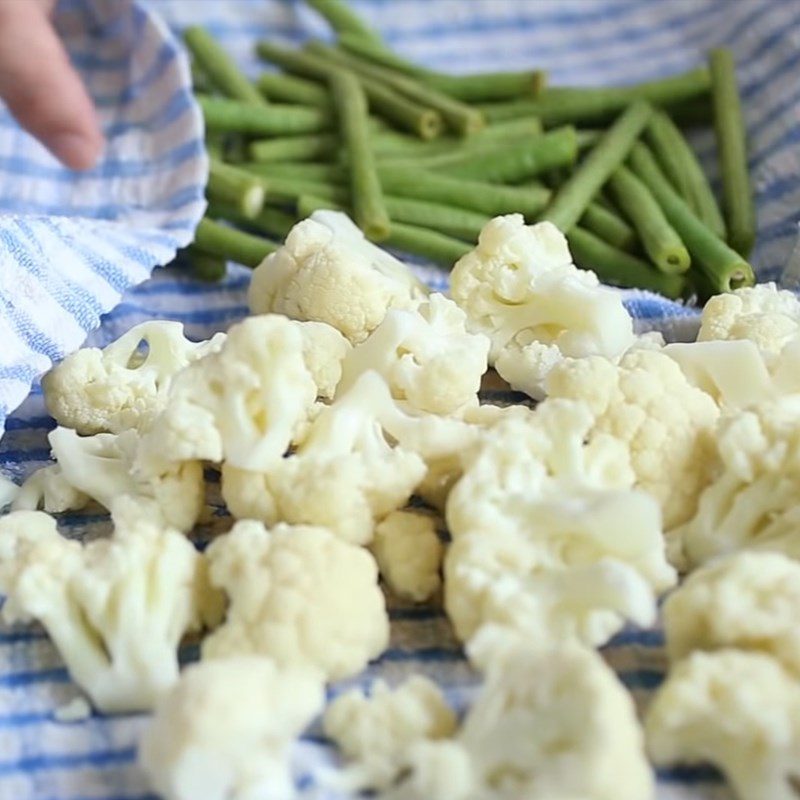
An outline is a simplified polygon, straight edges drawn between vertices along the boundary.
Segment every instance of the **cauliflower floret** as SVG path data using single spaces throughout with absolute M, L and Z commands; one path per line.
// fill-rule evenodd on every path
M 718 556 L 744 549 L 761 549 L 782 552 L 793 558 L 800 558 L 800 508 L 797 501 L 800 491 L 800 394 L 757 405 L 733 417 L 721 421 L 716 432 L 716 470 L 712 480 L 701 494 L 695 516 L 674 532 L 675 539 L 682 543 L 683 553 L 690 567 L 698 566 Z
M 672 662 L 677 662 L 695 650 L 715 650 L 726 648 L 762 651 L 776 658 L 789 671 L 800 676 L 800 631 L 796 625 L 800 615 L 800 564 L 779 553 L 743 552 L 709 565 L 691 574 L 677 591 L 670 595 L 663 607 L 663 615 L 668 654 Z
M 416 602 L 422 602 L 430 598 L 441 586 L 440 572 L 444 548 L 437 534 L 435 520 L 430 515 L 405 511 L 396 511 L 388 515 L 376 528 L 372 549 L 382 576 L 390 588 L 398 597 Z
M 372 539 L 375 524 L 392 511 L 404 506 L 427 470 L 420 456 L 401 447 L 392 447 L 385 434 L 382 418 L 393 411 L 394 404 L 385 381 L 375 372 L 367 372 L 362 375 L 349 392 L 321 411 L 310 425 L 304 438 L 293 453 L 260 472 L 238 470 L 225 463 L 222 472 L 222 494 L 232 514 L 239 518 L 258 519 L 270 525 L 278 521 L 326 526 L 346 541 L 363 545 Z
M 690 384 L 677 364 L 662 352 L 636 350 L 624 356 L 618 366 L 603 358 L 572 359 L 564 361 L 550 373 L 547 383 L 548 396 L 574 399 L 588 403 L 594 416 L 592 435 L 602 434 L 615 436 L 628 447 L 631 465 L 636 476 L 636 487 L 654 496 L 660 503 L 664 517 L 664 529 L 668 531 L 690 518 L 696 509 L 699 494 L 710 478 L 710 469 L 713 464 L 713 430 L 719 415 L 719 409 L 712 398 Z
M 474 330 L 488 335 L 491 340 L 490 362 L 511 386 L 537 399 L 544 397 L 544 381 L 547 374 L 563 357 L 605 356 L 612 359 L 619 358 L 634 342 L 633 323 L 619 295 L 601 286 L 596 275 L 574 267 L 565 237 L 549 221 L 526 227 L 522 215 L 515 214 L 492 219 L 481 232 L 477 248 L 460 259 L 451 272 L 451 293 L 454 300 L 465 311 Z
M 269 532 L 258 522 L 244 521 L 236 524 L 229 534 L 215 540 L 206 551 L 212 584 L 224 590 L 231 600 L 225 623 L 206 638 L 202 645 L 202 658 L 225 658 L 235 655 L 254 653 L 270 657 L 280 666 L 307 666 L 319 669 L 330 681 L 356 674 L 372 659 L 380 655 L 388 644 L 388 622 L 383 595 L 378 585 L 378 571 L 373 557 L 364 549 L 344 543 L 324 528 L 279 525 Z
M 646 720 L 646 735 L 649 753 L 657 765 L 710 762 L 725 774 L 740 800 L 789 800 L 796 797 L 795 785 L 800 775 L 800 683 L 773 659 L 762 653 L 723 650 L 712 653 L 696 652 L 675 667 L 652 701 Z
M 354 762 L 343 772 L 341 784 L 351 790 L 378 789 L 388 788 L 408 765 L 409 749 L 421 741 L 442 739 L 451 736 L 456 730 L 456 718 L 436 684 L 423 676 L 413 675 L 393 690 L 380 680 L 372 684 L 369 698 L 359 689 L 353 689 L 336 698 L 326 710 L 323 720 L 324 734 L 336 744 L 348 761 Z
M 337 329 L 353 344 L 361 342 L 380 324 L 389 308 L 412 308 L 428 291 L 407 266 L 365 239 L 362 233 L 344 213 L 318 210 L 310 218 L 295 225 L 286 238 L 284 246 L 266 258 L 254 272 L 248 293 L 248 303 L 253 314 L 270 312 L 284 314 L 293 319 L 325 322 Z
M 778 290 L 774 282 L 739 289 L 734 292 L 713 296 L 704 307 L 697 341 L 747 339 L 752 340 L 764 354 L 777 354 L 788 341 L 800 334 L 800 301 L 791 291 Z
M 11 504 L 18 495 L 20 487 L 4 476 L 0 475 L 0 511 Z
M 60 536 L 54 518 L 37 511 L 17 511 L 0 519 L 0 592 L 7 595 L 1 614 L 8 623 L 38 620 L 46 629 L 61 654 L 73 679 L 87 692 L 96 708 L 108 712 L 148 709 L 178 678 L 177 648 L 184 633 L 218 621 L 222 611 L 222 597 L 209 586 L 205 559 L 181 533 L 153 521 L 152 510 L 145 504 L 130 501 L 115 504 L 113 537 L 84 544 Z
M 652 497 L 629 488 L 633 480 L 625 446 L 612 437 L 597 434 L 587 446 L 583 441 L 593 422 L 587 406 L 571 401 L 547 400 L 530 417 L 513 417 L 493 427 L 465 465 L 464 475 L 451 491 L 447 504 L 447 521 L 453 540 L 445 558 L 445 607 L 460 639 L 467 640 L 483 623 L 500 622 L 532 636 L 575 636 L 599 646 L 620 629 L 626 618 L 644 626 L 654 622 L 655 594 L 675 584 L 675 573 L 665 560 L 659 508 Z
M 482 377 L 486 369 L 490 341 L 484 335 L 468 333 L 465 327 L 466 315 L 456 304 L 440 294 L 432 294 L 413 310 L 390 309 L 381 323 L 364 342 L 354 348 L 345 359 L 339 393 L 345 393 L 366 370 L 375 370 L 385 378 L 395 398 L 406 402 L 412 409 L 437 414 L 455 414 L 468 406 L 476 405 Z
M 318 396 L 326 400 L 331 400 L 334 396 L 342 376 L 342 365 L 351 348 L 349 341 L 337 330 L 328 324 L 317 322 L 296 322 L 295 325 L 300 329 L 303 339 L 303 349 L 304 361 L 317 387 Z
M 280 668 L 268 659 L 252 656 L 240 656 L 219 661 L 189 665 L 171 692 L 159 702 L 153 719 L 142 738 L 139 750 L 139 761 L 154 790 L 166 800 L 288 800 L 295 797 L 289 762 L 291 745 L 324 705 L 323 685 L 317 672 L 296 667 Z
M 165 461 L 207 460 L 217 462 L 224 460 L 235 468 L 255 470 L 265 469 L 281 459 L 288 449 L 297 430 L 304 423 L 317 397 L 318 388 L 304 358 L 304 337 L 300 327 L 280 315 L 266 315 L 249 318 L 231 328 L 221 350 L 191 365 L 176 376 L 165 408 L 144 438 L 138 465 L 144 473 L 156 469 Z
M 164 407 L 171 382 L 175 375 L 188 364 L 220 349 L 225 339 L 224 333 L 216 334 L 210 341 L 195 343 L 184 338 L 182 323 L 170 321 L 149 321 L 136 326 L 105 348 L 84 348 L 69 355 L 42 378 L 42 386 L 48 410 L 60 425 L 74 429 L 84 436 L 104 432 L 118 433 L 130 429 L 143 430 Z M 139 351 L 143 342 L 148 347 L 144 355 Z
M 12 507 L 33 510 L 41 507 L 52 513 L 83 508 L 91 498 L 111 511 L 121 497 L 152 500 L 166 524 L 182 531 L 189 531 L 194 527 L 204 506 L 205 488 L 202 465 L 199 461 L 165 462 L 158 471 L 144 476 L 133 468 L 141 440 L 138 432 L 130 429 L 119 434 L 103 433 L 81 438 L 73 429 L 58 427 L 48 437 L 57 464 L 35 472 L 26 482 Z

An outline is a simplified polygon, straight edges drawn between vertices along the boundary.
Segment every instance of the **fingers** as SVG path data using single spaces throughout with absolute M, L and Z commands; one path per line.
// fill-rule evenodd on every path
M 73 68 L 52 26 L 47 12 L 49 4 L 32 0 L 0 0 L 0 94 L 19 123 L 38 139 L 62 162 L 73 169 L 88 169 L 95 165 L 102 151 L 103 139 L 94 107 L 78 75 Z

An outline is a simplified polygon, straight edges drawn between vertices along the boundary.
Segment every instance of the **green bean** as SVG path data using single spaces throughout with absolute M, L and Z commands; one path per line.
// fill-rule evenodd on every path
M 588 231 L 576 226 L 566 235 L 576 263 L 585 269 L 593 270 L 603 282 L 621 287 L 645 289 L 659 293 L 671 299 L 678 299 L 683 296 L 685 284 L 682 275 L 668 275 L 653 268 L 650 264 L 630 254 L 615 248 Z
M 649 189 L 661 207 L 665 215 L 687 247 L 693 264 L 703 275 L 706 284 L 715 294 L 754 284 L 753 269 L 741 256 L 715 235 L 695 216 L 691 209 L 675 190 L 661 171 L 653 155 L 645 145 L 638 143 L 632 149 L 628 163 L 632 170 Z
M 264 72 L 257 80 L 256 84 L 259 90 L 268 98 L 291 104 L 305 105 L 327 110 L 331 108 L 330 96 L 325 87 L 314 81 L 304 79 L 289 75 L 278 73 Z
M 658 202 L 644 183 L 625 166 L 620 166 L 610 178 L 609 185 L 619 206 L 632 222 L 640 238 L 645 251 L 658 269 L 665 273 L 683 273 L 690 267 L 691 261 L 688 250 L 679 236 L 666 218 Z
M 195 245 L 200 249 L 212 255 L 231 260 L 249 267 L 256 267 L 268 255 L 278 249 L 278 245 L 267 239 L 249 234 L 204 218 L 198 225 L 195 235 Z
M 392 222 L 410 224 L 430 228 L 453 237 L 472 241 L 477 239 L 482 229 L 492 219 L 488 215 L 442 204 L 402 197 L 386 196 L 385 201 L 387 210 Z
M 701 221 L 720 238 L 725 238 L 725 225 L 714 195 L 702 169 L 692 149 L 677 127 L 667 115 L 662 112 L 656 112 L 650 122 L 646 134 L 648 142 L 661 168 Z
M 263 178 L 268 189 L 266 201 L 269 205 L 294 201 L 298 197 L 304 194 L 321 197 L 321 198 L 346 204 L 350 198 L 350 193 L 346 186 L 328 184 L 315 181 L 302 181 L 295 178 L 273 176 Z
M 196 63 L 217 90 L 228 97 L 257 106 L 267 105 L 267 101 L 236 65 L 226 52 L 205 29 L 199 26 L 189 26 L 184 31 L 184 40 Z
M 413 132 L 426 140 L 440 135 L 442 128 L 442 120 L 438 112 L 413 102 L 394 90 L 378 82 L 361 76 L 360 81 L 369 101 L 370 107 L 400 127 Z M 257 52 L 260 57 L 291 72 L 318 80 L 327 80 L 331 70 L 331 62 L 309 53 L 296 51 L 268 42 L 262 41 L 257 44 Z
M 200 280 L 207 282 L 216 282 L 221 280 L 225 277 L 227 270 L 226 259 L 222 257 L 208 253 L 194 246 L 189 245 L 183 252 L 191 268 L 193 275 Z
M 638 244 L 636 232 L 625 220 L 612 211 L 607 209 L 596 203 L 591 202 L 579 220 L 581 226 L 588 231 L 593 233 L 608 244 L 621 250 L 628 251 L 634 250 Z
M 379 175 L 384 191 L 390 194 L 467 209 L 492 216 L 514 213 L 521 213 L 527 217 L 535 217 L 549 202 L 550 192 L 543 187 L 525 187 L 503 186 L 482 182 L 465 180 L 419 169 L 379 167 Z
M 308 4 L 323 16 L 336 33 L 340 35 L 348 34 L 375 42 L 377 47 L 381 45 L 381 39 L 379 33 L 372 28 L 342 0 L 307 0 Z
M 262 107 L 239 101 L 201 95 L 196 95 L 203 112 L 207 130 L 212 131 L 227 131 L 259 136 L 313 133 L 331 129 L 333 122 L 333 115 L 329 112 L 317 109 L 298 106 L 272 104 Z
M 756 232 L 756 219 L 752 188 L 749 177 L 745 126 L 737 84 L 734 59 L 731 50 L 720 48 L 711 51 L 709 63 L 711 72 L 714 122 L 722 183 L 723 204 L 730 246 L 746 258 L 752 249 Z
M 292 162 L 282 163 L 268 163 L 251 162 L 240 166 L 269 181 L 271 177 L 293 179 L 298 181 L 326 184 L 339 184 L 343 185 L 347 183 L 348 171 L 340 164 Z
M 350 210 L 346 203 L 341 203 L 337 201 L 329 200 L 309 194 L 303 194 L 298 197 L 296 203 L 296 210 L 298 217 L 303 218 L 311 216 L 315 211 L 322 210 L 342 211 L 349 214 Z
M 624 161 L 652 114 L 652 107 L 643 102 L 636 102 L 621 115 L 586 156 L 582 162 L 555 194 L 543 217 L 552 222 L 566 233 L 577 223 L 594 197 L 611 175 Z
M 263 207 L 265 198 L 265 190 L 263 182 L 243 171 L 222 162 L 215 158 L 211 158 L 207 191 L 209 199 L 228 204 L 238 209 L 243 216 L 251 218 L 258 214 Z
M 603 130 L 589 129 L 581 129 L 577 131 L 577 137 L 578 147 L 580 151 L 593 147 L 599 141 L 603 134 Z M 509 124 L 507 121 L 505 124 Z
M 386 238 L 390 231 L 390 223 L 374 161 L 374 155 L 371 148 L 368 121 L 367 99 L 361 86 L 353 74 L 343 69 L 331 73 L 330 84 L 339 120 L 340 135 L 348 156 L 348 166 L 350 173 L 350 187 L 355 221 L 368 238 L 379 241 Z
M 206 212 L 206 216 L 213 219 L 223 219 L 238 226 L 281 237 L 285 237 L 297 221 L 293 215 L 276 208 L 265 208 L 256 216 L 252 218 L 245 217 L 239 213 L 237 209 L 218 203 L 210 203 Z
M 453 97 L 467 102 L 504 99 L 526 95 L 536 95 L 543 87 L 546 80 L 546 74 L 540 70 L 520 72 L 503 72 L 454 75 L 439 73 L 416 65 L 398 56 L 382 45 L 376 45 L 371 41 L 359 36 L 343 32 L 338 38 L 339 44 L 350 52 L 374 63 L 415 77 L 427 85 Z
M 254 141 L 250 143 L 248 150 L 251 159 L 258 162 L 287 161 L 299 161 L 312 160 L 333 155 L 338 151 L 340 144 L 339 138 L 334 134 L 309 134 L 304 136 L 286 137 L 278 137 Z
M 411 76 L 401 74 L 377 65 L 320 42 L 312 41 L 306 47 L 306 51 L 327 59 L 343 68 L 351 70 L 364 78 L 384 84 L 423 106 L 433 109 L 439 113 L 449 127 L 461 135 L 465 135 L 481 130 L 485 125 L 485 121 L 481 113 L 474 108 L 420 83 Z
M 421 257 L 450 268 L 462 257 L 472 250 L 474 246 L 436 231 L 422 227 L 393 222 L 391 235 L 385 240 L 384 245 Z

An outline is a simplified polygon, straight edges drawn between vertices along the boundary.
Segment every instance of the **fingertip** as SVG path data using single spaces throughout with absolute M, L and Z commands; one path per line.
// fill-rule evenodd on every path
M 44 143 L 57 159 L 71 169 L 81 171 L 91 169 L 97 165 L 103 150 L 104 142 L 101 136 L 93 136 L 86 133 L 71 131 L 57 133 L 44 137 Z

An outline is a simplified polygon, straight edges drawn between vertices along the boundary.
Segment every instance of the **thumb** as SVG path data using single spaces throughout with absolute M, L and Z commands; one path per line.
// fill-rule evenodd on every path
M 103 146 L 103 138 L 92 102 L 77 73 L 73 68 L 49 19 L 46 4 L 29 0 L 0 0 L 0 94 L 19 123 L 46 146 L 58 159 L 73 169 L 87 169 L 95 166 Z

